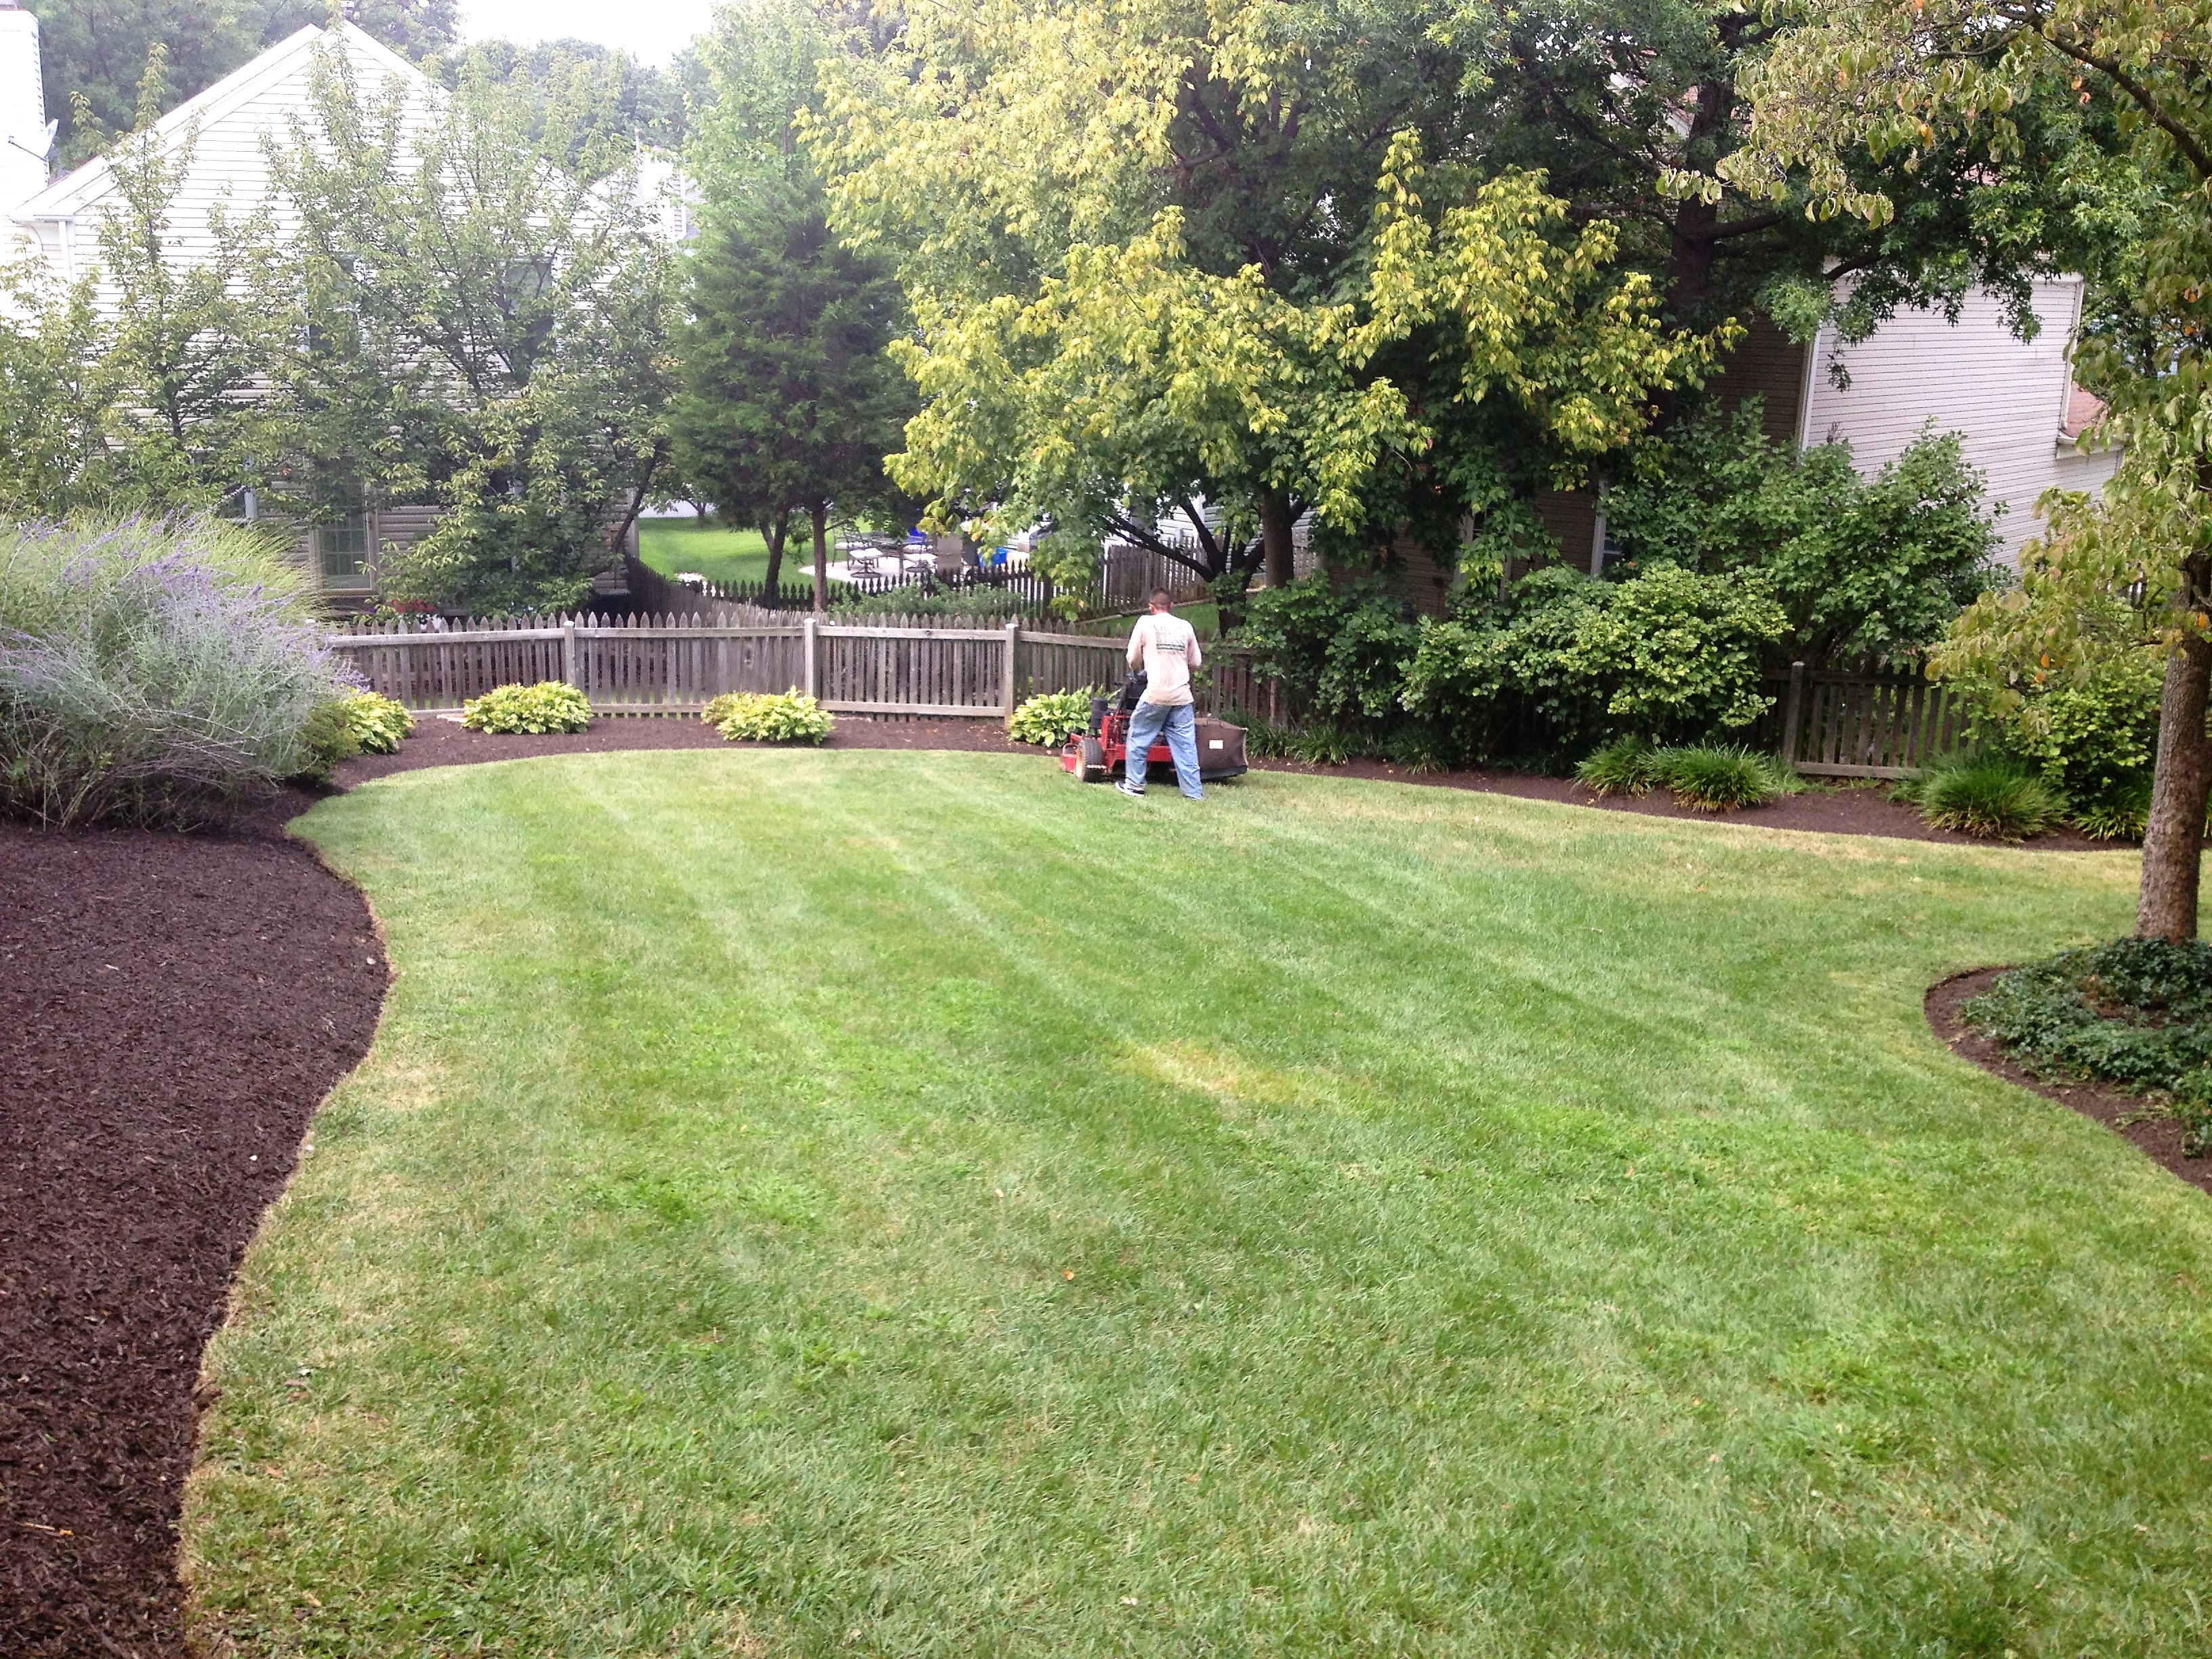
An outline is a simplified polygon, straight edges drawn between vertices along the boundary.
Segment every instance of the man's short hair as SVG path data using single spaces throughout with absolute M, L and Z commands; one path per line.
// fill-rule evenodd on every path
M 1154 588 L 1149 597 L 1149 603 L 1155 607 L 1165 606 L 1171 607 L 1172 601 L 1170 592 L 1164 588 Z

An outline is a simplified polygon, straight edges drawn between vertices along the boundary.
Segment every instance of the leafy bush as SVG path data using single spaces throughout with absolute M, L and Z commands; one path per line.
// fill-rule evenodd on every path
M 504 685 L 463 705 L 464 726 L 472 731 L 504 734 L 578 732 L 588 730 L 593 717 L 588 700 L 582 691 L 559 681 L 546 681 L 530 685 Z
M 1828 444 L 1801 451 L 1764 434 L 1760 401 L 1748 398 L 1733 416 L 1711 406 L 1644 447 L 1629 476 L 1607 494 L 1607 534 L 1627 554 L 1626 570 L 1647 570 L 1662 562 L 1709 575 L 1758 572 L 1787 616 L 1790 650 L 1814 660 L 1908 654 L 1936 641 L 1962 608 L 2003 578 L 1990 557 L 1995 541 L 1981 476 L 1966 465 L 1958 436 L 1925 433 L 1871 481 L 1858 473 L 1847 445 Z
M 414 734 L 415 723 L 410 712 L 396 700 L 365 690 L 343 700 L 352 736 L 361 753 L 396 754 L 403 740 Z
M 1759 688 L 1763 659 L 1787 627 L 1782 611 L 1759 580 L 1703 575 L 1664 565 L 1620 582 L 1596 580 L 1560 566 L 1533 573 L 1501 596 L 1486 591 L 1449 621 L 1424 624 L 1405 676 L 1404 708 L 1453 732 L 1469 753 L 1482 758 L 1547 757 L 1585 751 L 1608 735 L 1635 734 L 1654 743 L 1695 742 L 1752 725 L 1771 704 Z
M 2068 952 L 2004 974 L 1961 1011 L 1967 1022 L 1993 1037 L 2036 1075 L 2066 1081 L 2092 1077 L 2135 1088 L 2172 1090 L 2201 1154 L 2204 1146 L 2203 1126 L 2212 1093 L 2212 948 L 2203 943 L 2127 939 Z
M 1063 747 L 1071 737 L 1089 728 L 1092 691 L 1088 690 L 1037 695 L 1024 702 L 1014 710 L 1008 733 L 1018 742 L 1054 748 Z
M 2212 1153 L 2212 1067 L 2201 1067 L 2185 1074 L 2173 1085 L 2173 1114 L 2184 1130 L 2180 1149 L 2185 1158 L 2195 1158 Z
M 1742 747 L 1702 745 L 1662 749 L 1650 756 L 1650 775 L 1669 788 L 1681 804 L 1698 811 L 1729 811 L 1772 801 L 1798 787 L 1796 777 L 1778 760 Z
M 726 740 L 819 745 L 827 740 L 835 726 L 832 715 L 821 708 L 817 700 L 793 689 L 784 694 L 736 694 L 716 699 L 709 712 L 720 705 L 720 717 L 712 720 Z
M 1405 667 L 1420 642 L 1420 629 L 1403 605 L 1371 577 L 1340 582 L 1325 574 L 1250 593 L 1238 639 L 1253 650 L 1259 670 L 1281 678 L 1297 715 L 1341 725 L 1388 725 L 1401 718 Z
M 833 590 L 832 605 L 838 619 L 861 621 L 887 616 L 922 616 L 1001 623 L 1030 614 L 1032 603 L 1014 588 L 981 584 L 958 588 L 938 588 L 926 594 L 919 586 L 899 587 L 839 603 Z
M 327 649 L 305 609 L 300 580 L 259 535 L 241 527 L 184 521 L 133 520 L 103 527 L 27 526 L 0 534 L 0 808 L 61 828 L 104 819 L 179 824 L 203 822 L 322 763 L 311 720 L 348 690 L 349 672 Z
M 2146 809 L 2156 748 L 2164 668 L 2162 647 L 2145 635 L 2145 618 L 2121 596 L 2109 596 L 2069 605 L 2070 647 L 2057 660 L 2042 635 L 2023 641 L 2012 633 L 2014 611 L 1992 599 L 1965 614 L 1931 655 L 1932 666 L 1967 703 L 1974 739 L 2032 761 L 2047 782 L 2074 804 L 2102 838 L 2142 832 L 2129 807 L 2139 799 Z
M 300 764 L 292 780 L 320 787 L 331 783 L 338 764 L 362 753 L 362 746 L 356 734 L 345 699 L 338 699 L 322 704 L 311 712 L 301 730 Z
M 1659 751 L 1646 739 L 1633 736 L 1615 739 L 1598 748 L 1576 767 L 1576 779 L 1600 797 L 1619 794 L 1644 794 L 1659 781 L 1652 764 Z
M 1898 795 L 1917 805 L 1924 820 L 1932 826 L 1985 838 L 2020 841 L 2044 832 L 2063 819 L 2066 803 L 2033 765 L 2013 757 L 1993 753 L 1953 755 L 1933 762 L 1898 789 Z

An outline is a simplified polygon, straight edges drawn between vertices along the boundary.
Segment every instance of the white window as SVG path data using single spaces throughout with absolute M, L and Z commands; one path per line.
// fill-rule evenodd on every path
M 314 539 L 318 568 L 325 583 L 332 586 L 367 586 L 374 562 L 374 535 L 370 511 L 356 495 L 342 501 L 326 521 L 315 527 Z

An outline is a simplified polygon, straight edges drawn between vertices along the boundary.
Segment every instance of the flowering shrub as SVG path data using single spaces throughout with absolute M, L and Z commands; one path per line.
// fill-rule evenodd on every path
M 402 741 L 414 733 L 414 720 L 407 709 L 394 699 L 365 690 L 344 700 L 343 707 L 350 732 L 361 753 L 396 754 Z
M 1024 701 L 1014 710 L 1008 733 L 1015 741 L 1053 748 L 1063 746 L 1072 736 L 1088 728 L 1092 691 L 1088 690 L 1042 694 Z
M 489 733 L 514 734 L 584 732 L 592 725 L 592 711 L 585 694 L 562 681 L 545 681 L 532 685 L 505 685 L 462 705 L 465 728 Z
M 792 690 L 784 694 L 727 694 L 709 704 L 704 718 L 729 741 L 819 744 L 826 741 L 834 727 L 834 718 L 812 697 Z
M 102 527 L 26 526 L 0 534 L 0 808 L 59 828 L 106 819 L 184 825 L 221 817 L 240 800 L 320 765 L 322 733 L 310 723 L 349 689 L 348 677 L 306 611 L 300 580 L 254 532 L 219 524 L 137 520 Z

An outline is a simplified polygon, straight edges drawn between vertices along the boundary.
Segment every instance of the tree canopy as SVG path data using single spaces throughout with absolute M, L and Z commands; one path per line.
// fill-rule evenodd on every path
M 690 321 L 684 334 L 684 386 L 672 413 L 680 471 L 724 515 L 759 525 L 770 547 L 769 583 L 779 579 L 785 539 L 795 514 L 812 527 L 817 608 L 827 604 L 828 524 L 833 512 L 851 520 L 899 510 L 905 505 L 884 473 L 884 458 L 898 447 L 914 395 L 887 347 L 904 320 L 898 283 L 882 257 L 846 247 L 830 230 L 828 200 L 811 159 L 797 144 L 795 119 L 813 98 L 817 66 L 837 46 L 814 13 L 802 4 L 757 3 L 725 10 L 704 49 L 717 95 L 689 154 L 705 196 L 702 235 L 690 264 Z
M 1438 38 L 1447 15 L 1420 4 L 1196 4 L 1188 0 L 1036 6 L 1018 0 L 957 0 L 915 13 L 885 51 L 834 60 L 824 111 L 809 132 L 830 174 L 836 225 L 849 240 L 895 254 L 915 319 L 913 336 L 894 346 L 921 388 L 922 409 L 892 470 L 945 520 L 1051 520 L 1078 549 L 1110 534 L 1154 546 L 1205 575 L 1242 581 L 1261 562 L 1287 579 L 1291 523 L 1308 508 L 1347 547 L 1376 543 L 1407 524 L 1450 547 L 1467 514 L 1499 533 L 1531 528 L 1526 501 L 1643 428 L 1651 392 L 1695 381 L 1714 343 L 1663 329 L 1650 276 L 1613 267 L 1619 239 L 1609 223 L 1577 224 L 1531 173 L 1482 177 L 1467 165 L 1474 112 L 1462 57 Z M 1198 536 L 1195 550 L 1170 544 L 1158 520 L 1180 507 Z

